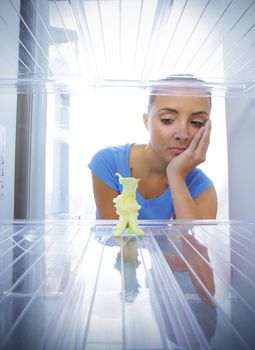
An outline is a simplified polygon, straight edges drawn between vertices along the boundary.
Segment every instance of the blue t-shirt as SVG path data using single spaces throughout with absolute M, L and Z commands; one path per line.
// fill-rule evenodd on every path
M 132 144 L 126 144 L 124 145 L 104 148 L 96 153 L 88 165 L 92 172 L 102 181 L 112 189 L 121 192 L 123 186 L 119 183 L 118 178 L 115 174 L 118 173 L 123 177 L 131 177 L 131 172 L 129 166 L 130 151 Z M 146 199 L 137 191 L 136 194 L 136 199 L 141 207 L 139 211 L 138 219 L 147 220 L 166 220 L 171 219 L 174 213 L 172 199 L 170 190 L 168 186 L 164 193 L 157 197 Z M 213 185 L 212 181 L 203 173 L 201 169 L 193 168 L 186 176 L 185 181 L 192 197 L 194 198 Z M 96 217 L 99 218 L 98 212 Z

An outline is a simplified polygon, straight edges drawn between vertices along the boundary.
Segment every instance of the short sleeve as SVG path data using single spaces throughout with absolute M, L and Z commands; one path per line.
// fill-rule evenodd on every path
M 194 198 L 199 195 L 206 190 L 211 187 L 213 187 L 213 183 L 211 179 L 200 169 L 199 168 L 195 168 L 195 169 L 188 173 L 185 180 L 190 193 L 192 197 L 193 198 Z
M 118 191 L 120 191 L 119 187 L 118 178 L 116 177 L 117 167 L 114 155 L 110 148 L 105 148 L 95 153 L 95 154 L 92 158 L 88 166 L 93 173 L 102 181 L 112 189 Z

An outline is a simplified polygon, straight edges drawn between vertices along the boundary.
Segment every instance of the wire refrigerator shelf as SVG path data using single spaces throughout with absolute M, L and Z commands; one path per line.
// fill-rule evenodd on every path
M 255 242 L 255 223 L 206 221 L 200 222 L 140 222 L 145 234 L 144 238 L 125 234 L 119 239 L 114 239 L 111 232 L 116 222 L 84 222 L 80 221 L 36 222 L 16 221 L 0 225 L 0 349 L 62 349 L 227 349 L 254 349 L 255 341 L 255 260 L 254 256 Z
M 243 93 L 254 97 L 255 77 L 255 4 L 254 0 L 114 0 L 1 0 L 0 7 L 0 86 L 4 89 L 15 89 L 20 92 L 42 89 L 49 91 L 84 91 L 91 88 L 118 86 L 146 88 L 166 76 L 178 74 L 192 74 L 207 81 L 207 85 L 213 89 L 215 94 L 228 96 Z

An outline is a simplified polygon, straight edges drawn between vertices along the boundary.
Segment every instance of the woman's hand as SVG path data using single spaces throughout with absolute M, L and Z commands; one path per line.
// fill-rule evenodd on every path
M 180 175 L 184 178 L 189 171 L 190 171 L 201 163 L 205 161 L 208 148 L 210 140 L 211 126 L 211 122 L 212 121 L 208 120 L 203 127 L 199 129 L 195 136 L 193 138 L 189 146 L 182 153 L 177 156 L 171 161 L 167 167 L 167 175 L 170 176 L 171 174 Z
M 193 199 L 189 191 L 185 182 L 185 177 L 187 173 L 205 160 L 210 138 L 211 124 L 208 119 L 205 126 L 200 129 L 193 138 L 189 146 L 180 154 L 171 161 L 167 167 L 167 176 L 173 201 L 174 213 L 175 219 L 187 220 L 200 219 L 215 219 L 217 211 L 217 197 L 216 192 L 213 186 L 207 189 Z

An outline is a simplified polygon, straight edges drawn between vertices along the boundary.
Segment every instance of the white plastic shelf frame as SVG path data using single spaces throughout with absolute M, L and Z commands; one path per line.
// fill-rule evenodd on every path
M 144 238 L 124 234 L 119 240 L 112 237 L 112 229 L 116 222 L 17 222 L 0 225 L 0 349 L 69 349 L 254 349 L 255 341 L 254 327 L 255 323 L 255 224 L 246 222 L 140 222 L 145 234 Z

